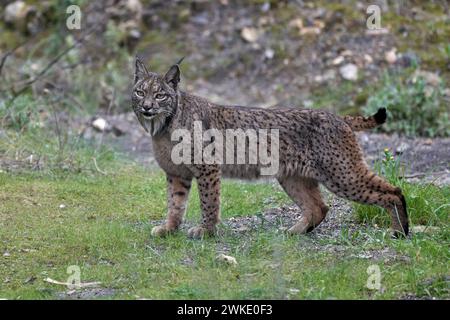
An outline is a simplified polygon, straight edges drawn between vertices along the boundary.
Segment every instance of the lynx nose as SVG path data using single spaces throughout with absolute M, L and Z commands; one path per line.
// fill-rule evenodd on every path
M 153 110 L 153 104 L 149 103 L 151 104 L 144 104 L 142 107 L 143 111 L 144 111 L 146 112 L 151 110 L 152 108 Z

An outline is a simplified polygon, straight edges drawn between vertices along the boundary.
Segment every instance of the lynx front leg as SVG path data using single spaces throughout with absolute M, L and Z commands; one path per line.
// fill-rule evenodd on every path
M 189 229 L 188 236 L 192 238 L 201 238 L 206 234 L 211 235 L 215 234 L 217 224 L 220 220 L 220 170 L 215 167 L 202 168 L 200 175 L 197 178 L 200 200 L 202 215 L 202 220 L 200 225 Z
M 186 209 L 186 205 L 191 184 L 191 179 L 184 179 L 179 177 L 167 176 L 168 188 L 167 190 L 168 214 L 166 223 L 162 225 L 154 227 L 150 233 L 154 236 L 164 236 L 168 233 L 177 230 L 183 219 L 184 214 Z

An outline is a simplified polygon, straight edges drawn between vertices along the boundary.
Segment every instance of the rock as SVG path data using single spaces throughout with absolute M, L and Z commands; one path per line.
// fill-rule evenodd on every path
M 340 56 L 336 57 L 334 60 L 333 58 L 332 64 L 335 65 L 340 65 L 343 61 L 344 63 L 345 58 L 343 56 Z
M 385 59 L 389 64 L 393 64 L 396 63 L 397 59 L 397 55 L 396 53 L 397 49 L 396 48 L 392 48 L 392 49 L 386 52 L 385 55 Z
M 314 106 L 314 102 L 311 100 L 304 100 L 303 103 L 304 108 L 312 108 Z
M 406 150 L 410 149 L 410 145 L 408 143 L 404 142 L 402 142 L 396 149 L 395 151 L 397 155 L 403 154 Z
M 27 32 L 27 24 L 30 17 L 36 12 L 36 8 L 27 4 L 23 1 L 15 1 L 6 6 L 3 17 L 6 25 L 16 28 L 22 32 Z
M 131 29 L 133 30 L 130 30 L 128 35 L 130 39 L 132 39 L 139 40 L 141 37 L 142 36 L 140 31 L 136 29 Z
M 264 54 L 266 58 L 270 60 L 271 59 L 273 58 L 275 53 L 273 49 L 269 48 L 265 50 Z
M 241 31 L 241 37 L 248 42 L 252 43 L 257 41 L 260 35 L 260 31 L 258 29 L 249 27 L 244 27 Z
M 59 207 L 61 209 L 65 209 L 66 207 L 66 205 L 64 204 L 60 204 Z
M 98 118 L 92 122 L 92 126 L 97 130 L 101 132 L 105 131 L 107 127 L 107 121 L 105 119 L 101 118 Z
M 352 81 L 356 81 L 358 78 L 358 67 L 354 64 L 350 63 L 340 67 L 340 69 L 339 70 L 342 77 L 346 80 Z
M 261 11 L 263 12 L 267 12 L 269 11 L 271 6 L 270 3 L 271 2 L 265 2 L 261 7 Z
M 3 257 L 9 257 L 10 255 L 11 254 L 7 251 L 3 253 Z
M 288 25 L 289 27 L 293 27 L 299 29 L 300 32 L 301 28 L 302 30 L 304 26 L 303 24 L 303 20 L 300 18 L 296 18 L 298 19 L 291 20 Z
M 371 64 L 373 63 L 373 59 L 372 56 L 371 56 L 368 54 L 364 54 L 364 59 L 367 64 Z
M 336 71 L 331 69 L 324 72 L 323 74 L 315 76 L 313 80 L 319 83 L 322 83 L 327 81 L 335 79 L 336 75 Z
M 342 50 L 341 55 L 344 57 L 350 57 L 354 55 L 353 51 L 352 51 L 348 49 L 347 49 L 343 51 Z
M 317 27 L 304 27 L 304 28 L 300 30 L 300 35 L 304 35 L 313 34 L 317 35 L 321 33 L 321 28 Z
M 221 254 L 216 257 L 216 259 L 217 261 L 225 263 L 230 265 L 235 266 L 237 265 L 237 262 L 235 258 L 231 256 L 228 256 L 224 254 Z
M 141 2 L 138 0 L 128 0 L 126 3 L 126 5 L 127 9 L 128 9 L 134 13 L 139 14 L 143 11 L 143 7 Z
M 24 19 L 25 19 L 27 11 L 28 6 L 27 5 L 24 1 L 16 1 L 7 5 L 4 12 L 4 22 L 7 24 L 14 24 L 18 21 Z

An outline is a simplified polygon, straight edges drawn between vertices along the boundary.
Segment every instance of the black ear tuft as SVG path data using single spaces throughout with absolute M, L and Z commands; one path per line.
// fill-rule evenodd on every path
M 134 79 L 135 83 L 140 80 L 148 76 L 149 74 L 149 72 L 145 66 L 145 65 L 137 55 L 136 57 L 135 66 L 135 70 Z
M 382 124 L 386 121 L 387 115 L 386 108 L 380 108 L 375 115 L 374 113 L 374 118 L 377 124 Z
M 184 60 L 185 56 L 184 56 L 175 64 L 179 66 L 182 62 Z

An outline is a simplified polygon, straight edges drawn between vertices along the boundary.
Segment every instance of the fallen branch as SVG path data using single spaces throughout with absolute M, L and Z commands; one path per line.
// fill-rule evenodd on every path
M 79 288 L 79 289 L 89 287 L 96 287 L 102 284 L 100 283 L 102 282 L 98 282 L 74 283 L 62 282 L 49 278 L 45 278 L 44 281 L 49 283 L 59 285 L 63 285 L 68 287 Z

